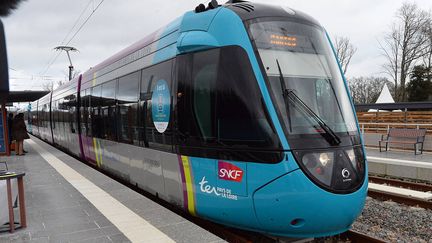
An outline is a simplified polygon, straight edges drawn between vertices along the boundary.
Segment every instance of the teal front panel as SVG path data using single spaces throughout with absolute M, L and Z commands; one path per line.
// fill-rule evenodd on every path
M 219 178 L 218 167 L 218 160 L 214 159 L 210 159 L 190 157 L 190 161 L 192 169 L 197 215 L 204 218 L 210 218 L 214 221 L 242 228 L 254 228 L 258 226 L 253 208 L 251 195 L 243 196 L 246 192 L 247 182 L 247 173 L 243 174 L 242 180 L 237 182 L 230 180 L 226 180 Z M 223 161 L 235 166 L 246 172 L 246 164 L 241 162 Z M 231 174 L 234 178 L 235 173 Z

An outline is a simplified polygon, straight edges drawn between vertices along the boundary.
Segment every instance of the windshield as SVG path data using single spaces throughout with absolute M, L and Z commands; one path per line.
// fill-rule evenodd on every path
M 324 31 L 317 26 L 283 20 L 277 21 L 273 20 L 267 21 L 260 19 L 249 23 L 249 29 L 252 40 L 257 48 L 269 81 L 276 104 L 283 121 L 284 128 L 288 136 L 322 134 L 331 134 L 334 138 L 336 134 L 357 134 L 357 127 L 351 104 L 339 69 L 331 47 Z

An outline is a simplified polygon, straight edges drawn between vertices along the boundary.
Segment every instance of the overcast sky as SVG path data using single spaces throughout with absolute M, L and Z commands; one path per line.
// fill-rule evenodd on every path
M 67 68 L 69 64 L 66 54 L 62 52 L 53 63 L 53 59 L 58 53 L 52 49 L 61 44 L 66 36 L 66 43 L 85 20 L 102 0 L 27 0 L 11 15 L 3 20 L 6 30 L 11 90 L 42 89 L 42 83 L 47 82 L 67 79 Z M 119 51 L 168 23 L 185 12 L 194 9 L 196 5 L 207 0 L 166 0 L 162 1 L 154 0 L 105 0 L 76 36 L 69 44 L 77 48 L 80 52 L 72 54 L 72 61 L 76 70 L 83 72 Z M 380 53 L 378 42 L 394 20 L 395 13 L 405 0 L 333 0 L 329 1 L 293 0 L 252 0 L 254 1 L 287 6 L 307 13 L 319 21 L 327 30 L 331 36 L 343 36 L 348 37 L 357 49 L 351 63 L 347 74 L 348 78 L 359 76 L 383 76 L 381 65 L 385 62 Z M 415 0 L 419 7 L 425 10 L 432 10 L 432 0 Z M 73 27 L 81 13 L 82 15 L 74 29 Z

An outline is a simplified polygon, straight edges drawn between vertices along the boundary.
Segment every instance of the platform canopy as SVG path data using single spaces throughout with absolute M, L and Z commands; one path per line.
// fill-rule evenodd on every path
M 39 99 L 49 93 L 51 91 L 11 91 L 7 94 L 6 103 L 21 102 L 32 102 Z

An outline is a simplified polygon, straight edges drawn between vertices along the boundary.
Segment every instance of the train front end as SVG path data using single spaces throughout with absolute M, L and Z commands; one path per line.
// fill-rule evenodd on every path
M 313 20 L 290 9 L 283 9 L 287 12 L 286 16 L 260 17 L 244 21 L 268 89 L 274 105 L 289 148 L 285 154 L 288 162 L 295 161 L 299 168 L 277 178 L 255 191 L 253 197 L 255 209 L 258 220 L 265 230 L 272 234 L 298 237 L 323 236 L 336 234 L 348 230 L 363 208 L 367 192 L 367 180 L 365 156 L 353 107 L 345 81 L 328 36 L 324 29 Z
M 367 193 L 367 167 L 359 129 L 347 87 L 329 39 L 324 29 L 315 20 L 304 14 L 287 8 L 239 1 L 232 1 L 222 6 L 187 13 L 181 22 L 178 60 L 179 80 L 177 99 L 179 144 L 179 160 L 184 195 L 183 207 L 194 215 L 227 225 L 268 234 L 289 237 L 315 237 L 332 235 L 348 230 L 362 211 Z

